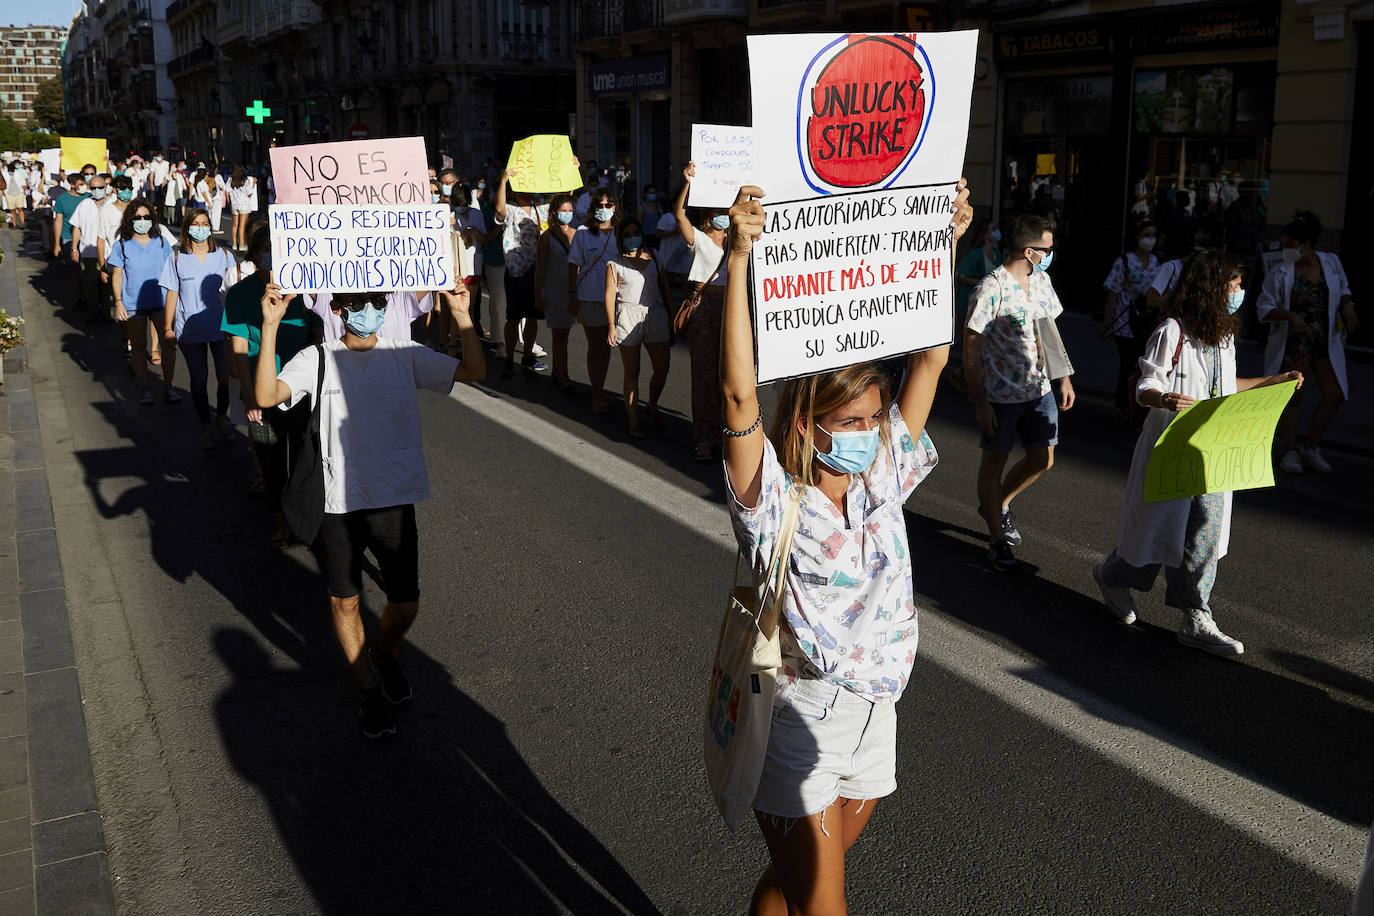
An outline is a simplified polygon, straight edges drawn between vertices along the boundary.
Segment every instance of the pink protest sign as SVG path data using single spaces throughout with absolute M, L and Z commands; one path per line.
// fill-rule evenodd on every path
M 429 204 L 430 194 L 424 138 L 419 137 L 350 141 L 272 148 L 270 153 L 277 204 L 316 204 L 344 206 L 407 205 Z

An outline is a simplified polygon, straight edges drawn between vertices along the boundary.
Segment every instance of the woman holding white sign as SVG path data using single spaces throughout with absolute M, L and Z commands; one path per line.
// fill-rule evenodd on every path
M 619 349 L 624 369 L 624 396 L 629 435 L 637 440 L 647 438 L 637 419 L 638 386 L 640 363 L 640 343 L 648 350 L 652 366 L 647 411 L 656 426 L 661 425 L 658 401 L 667 380 L 671 357 L 670 324 L 665 304 L 667 296 L 666 282 L 652 253 L 646 248 L 643 228 L 639 220 L 631 218 L 616 229 L 621 253 L 607 263 L 605 283 L 605 310 L 608 320 L 608 346 Z
M 864 363 L 784 383 L 771 436 L 765 436 L 756 386 L 755 351 L 747 278 L 750 248 L 764 233 L 765 215 L 759 187 L 743 187 L 730 213 L 732 232 L 720 354 L 725 468 L 732 525 L 757 582 L 763 582 L 792 488 L 800 488 L 799 518 L 792 541 L 779 630 L 782 656 L 761 780 L 753 805 L 772 860 L 755 888 L 750 913 L 845 913 L 845 855 L 874 812 L 875 800 L 895 792 L 896 701 L 905 687 L 915 658 L 917 627 L 903 502 L 938 462 L 934 446 L 923 431 L 949 350 L 944 346 L 909 356 L 904 387 L 893 397 L 886 374 L 876 364 Z M 972 220 L 967 191 L 962 182 L 950 226 L 957 241 Z
M 1245 646 L 1217 628 L 1209 604 L 1219 559 L 1227 553 L 1231 513 L 1231 492 L 1145 503 L 1146 471 L 1157 440 L 1179 411 L 1203 399 L 1221 397 L 1254 388 L 1303 378 L 1295 371 L 1262 378 L 1237 378 L 1234 336 L 1242 324 L 1236 314 L 1244 300 L 1240 267 L 1222 253 L 1208 251 L 1195 254 L 1185 265 L 1177 287 L 1167 303 L 1164 321 L 1152 332 L 1139 363 L 1141 377 L 1132 396 L 1151 409 L 1134 450 L 1115 550 L 1092 571 L 1109 610 L 1123 625 L 1135 622 L 1136 610 L 1130 590 L 1150 591 L 1163 567 L 1167 586 L 1165 604 L 1182 612 L 1176 639 L 1182 644 L 1222 656 L 1242 655 Z
M 721 446 L 720 402 L 716 390 L 719 368 L 719 345 L 723 297 L 726 287 L 729 266 L 725 255 L 726 231 L 729 225 L 729 215 L 720 210 L 708 209 L 698 212 L 698 225 L 693 225 L 686 212 L 686 205 L 695 171 L 695 163 L 690 161 L 684 172 L 685 183 L 675 203 L 674 213 L 682 239 L 693 257 L 688 275 L 688 287 L 699 294 L 698 300 L 679 321 L 686 319 L 686 333 L 691 363 L 694 454 L 698 462 L 710 461 L 713 450 Z

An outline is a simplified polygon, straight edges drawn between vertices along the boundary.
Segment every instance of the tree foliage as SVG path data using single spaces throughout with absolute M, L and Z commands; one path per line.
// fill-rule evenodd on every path
M 66 119 L 62 85 L 60 77 L 52 77 L 38 85 L 33 107 L 34 119 L 39 127 L 48 131 L 59 132 L 65 129 Z
M 60 137 L 56 133 L 32 129 L 33 125 L 21 126 L 10 116 L 0 114 L 0 150 L 35 152 L 45 148 L 54 148 L 60 146 Z

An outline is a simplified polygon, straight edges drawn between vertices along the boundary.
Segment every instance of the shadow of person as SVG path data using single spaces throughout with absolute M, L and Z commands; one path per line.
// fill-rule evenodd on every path
M 1323 691 L 1241 661 L 1224 661 L 1177 644 L 1172 630 L 1141 621 L 1128 629 L 1113 621 L 1099 600 L 1025 572 L 1011 579 L 988 570 L 980 543 L 964 539 L 968 532 L 907 510 L 908 533 L 914 554 L 915 591 L 927 604 L 981 631 L 992 633 L 1020 647 L 1048 671 L 1157 726 L 1159 731 L 1297 800 L 1351 824 L 1364 824 L 1374 818 L 1374 785 L 1350 775 L 1365 772 L 1374 749 L 1374 714 L 1333 698 Z M 1034 672 L 1026 672 L 1027 681 L 1041 682 Z
M 419 687 L 400 736 L 388 742 L 340 739 L 336 718 L 319 712 L 335 702 L 317 681 L 298 671 L 275 667 L 259 638 L 242 629 L 222 628 L 214 634 L 214 648 L 234 680 L 215 702 L 215 720 L 234 769 L 256 787 L 270 808 L 284 845 L 325 913 L 356 912 L 362 901 L 388 912 L 653 913 L 659 912 L 605 848 L 546 792 L 506 736 L 503 724 L 460 690 L 439 664 L 412 650 L 404 655 Z
M 178 583 L 201 578 L 258 631 L 221 627 L 213 643 L 235 682 L 215 704 L 216 723 L 233 766 L 261 792 L 278 826 L 283 844 L 312 893 L 326 912 L 355 912 L 363 901 L 397 912 L 659 912 L 637 884 L 600 841 L 559 804 L 513 746 L 502 723 L 456 687 L 444 665 L 407 643 L 400 650 L 418 698 L 400 713 L 400 739 L 376 744 L 362 737 L 353 714 L 354 690 L 330 623 L 323 584 L 303 546 L 277 552 L 266 545 L 258 512 L 245 511 L 241 489 L 226 480 L 222 451 L 200 455 L 188 441 L 162 441 L 116 402 L 93 405 L 130 445 L 76 452 L 97 509 L 105 519 L 141 514 L 146 520 L 149 552 L 160 570 Z M 269 643 L 296 663 L 294 668 L 276 668 L 267 654 Z M 378 619 L 364 606 L 364 622 L 374 634 Z

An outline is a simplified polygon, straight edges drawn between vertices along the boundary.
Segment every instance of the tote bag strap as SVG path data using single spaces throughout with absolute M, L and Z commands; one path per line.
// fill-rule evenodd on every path
M 781 616 L 781 609 L 785 594 L 785 584 L 789 567 L 792 542 L 798 524 L 801 494 L 801 488 L 792 483 L 773 555 L 770 561 L 768 577 L 759 601 L 758 626 L 765 637 L 771 637 L 776 630 Z M 762 600 L 771 595 L 771 601 Z

